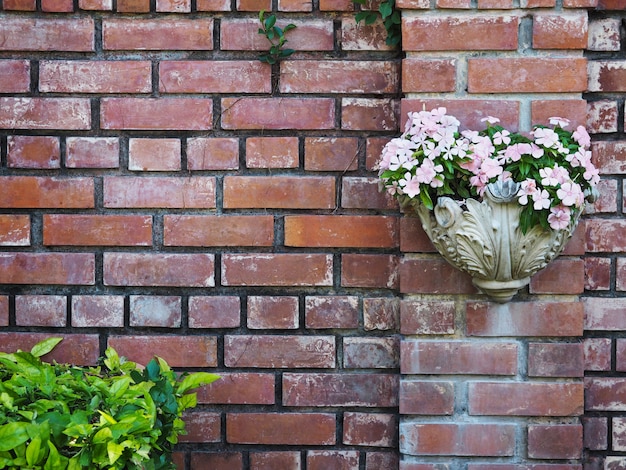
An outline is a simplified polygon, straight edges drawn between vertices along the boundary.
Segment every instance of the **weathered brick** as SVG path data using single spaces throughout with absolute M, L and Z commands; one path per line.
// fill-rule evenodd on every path
M 231 4 L 230 0 L 197 0 L 197 11 L 230 11 Z
M 152 90 L 151 77 L 151 63 L 147 61 L 57 61 L 44 60 L 39 63 L 39 90 L 44 93 L 148 93 Z
M 590 92 L 621 92 L 626 91 L 626 87 L 622 84 L 626 75 L 626 68 L 622 61 L 612 60 L 594 60 L 589 62 L 588 67 L 589 83 L 588 87 Z
M 108 208 L 182 208 L 189 209 L 214 208 L 216 203 L 215 177 L 199 177 L 189 178 L 167 177 L 148 177 L 111 176 L 104 178 L 103 190 L 104 194 L 104 206 Z
M 342 130 L 351 131 L 397 131 L 399 127 L 398 120 L 398 104 L 397 100 L 391 99 L 359 98 L 343 98 L 341 101 L 341 126 Z
M 613 100 L 606 99 L 589 102 L 587 108 L 587 124 L 586 126 L 589 133 L 594 134 L 601 134 L 617 132 L 618 126 L 618 119 L 619 115 L 617 103 Z
M 7 214 L 0 214 L 0 246 L 29 246 L 31 241 L 30 236 L 31 224 L 29 215 Z
M 221 277 L 223 286 L 332 286 L 332 279 L 333 261 L 331 255 L 320 254 L 277 253 L 273 254 L 225 254 L 222 257 Z
M 3 9 L 9 11 L 13 10 L 30 11 L 36 11 L 36 4 L 35 0 L 4 0 L 2 5 Z
M 363 328 L 367 331 L 377 330 L 386 331 L 397 331 L 400 323 L 400 307 L 399 300 L 395 298 L 363 298 Z
M 620 298 L 601 298 L 584 298 L 583 301 L 585 316 L 585 330 L 596 331 L 620 331 L 626 329 L 626 319 L 623 314 L 626 304 L 626 299 Z
M 616 261 L 616 290 L 621 291 L 626 291 L 626 259 L 619 257 Z
M 282 386 L 283 394 L 283 406 L 289 406 L 338 407 L 345 406 L 374 407 L 394 407 L 398 405 L 398 396 L 399 378 L 396 374 L 338 373 L 284 373 Z
M 592 147 L 593 160 L 594 164 L 598 169 L 601 174 L 626 174 L 626 140 L 616 140 L 614 141 L 601 141 L 593 142 Z
M 191 0 L 157 0 L 156 7 L 156 11 L 159 12 L 184 13 L 189 13 L 191 10 Z
M 582 425 L 550 424 L 552 425 L 530 425 L 528 428 L 528 457 L 532 459 L 580 459 L 582 452 L 583 430 Z
M 181 169 L 181 143 L 180 139 L 172 138 L 131 138 L 129 141 L 129 154 L 128 169 L 131 171 L 177 171 Z
M 0 60 L 0 93 L 26 93 L 30 91 L 30 62 L 27 60 Z
M 391 289 L 397 288 L 398 282 L 398 261 L 397 257 L 392 255 L 372 254 L 342 254 L 341 265 L 341 285 L 344 287 L 377 287 Z
M 113 4 L 112 0 L 78 0 L 79 9 L 88 11 L 92 10 L 111 11 L 113 10 Z M 120 0 L 117 5 L 119 11 L 123 6 L 126 0 Z
M 305 324 L 307 328 L 314 329 L 346 329 L 350 328 L 355 329 L 359 327 L 359 319 L 358 298 L 355 296 L 306 296 L 305 301 Z
M 422 335 L 453 334 L 455 331 L 455 318 L 456 310 L 454 301 L 436 301 L 414 300 L 405 299 L 400 302 L 400 332 L 407 335 Z
M 210 130 L 212 126 L 212 100 L 204 98 L 102 98 L 101 103 L 101 125 L 102 129 L 154 130 Z
M 214 267 L 214 255 L 199 253 L 189 254 L 167 253 L 130 253 L 110 252 L 104 254 L 103 280 L 105 285 L 114 286 L 164 286 L 211 287 L 215 286 Z
M 336 423 L 336 415 L 329 413 L 226 413 L 226 436 L 227 442 L 237 444 L 278 445 L 333 445 L 336 441 L 335 431 Z
M 118 0 L 116 4 L 117 8 L 117 12 L 122 13 L 146 13 L 150 12 L 150 0 Z
M 409 380 L 401 380 L 399 391 L 399 413 L 405 415 L 451 415 L 454 413 L 455 391 L 455 387 L 453 382 Z
M 87 327 L 124 327 L 124 297 L 120 295 L 73 295 L 71 302 L 71 326 L 76 328 Z
M 274 217 L 269 215 L 229 215 L 225 216 L 201 215 L 164 215 L 164 245 L 169 246 L 272 246 L 274 239 Z
M 65 166 L 69 168 L 119 168 L 119 155 L 120 151 L 119 144 L 119 139 L 114 137 L 68 137 L 66 140 L 66 149 Z
M 238 98 L 223 98 L 221 102 L 222 112 L 221 116 L 222 128 L 229 130 L 247 129 L 252 130 L 314 130 L 333 129 L 335 125 L 335 101 L 331 98 L 309 97 L 305 98 L 282 98 L 240 97 Z
M 403 341 L 401 345 L 401 374 L 428 374 L 483 375 L 514 375 L 517 371 L 517 360 L 518 350 L 517 343 L 455 341 Z
M 246 139 L 246 168 L 297 168 L 299 165 L 299 142 L 297 137 L 250 137 Z
M 307 466 L 306 468 L 310 470 L 325 470 L 331 468 L 339 468 L 347 470 L 358 470 L 359 466 L 359 451 L 341 450 L 308 450 L 306 458 Z
M 181 325 L 181 298 L 178 296 L 165 296 L 161 295 L 157 296 L 147 295 L 131 295 L 129 301 L 130 312 L 129 321 L 130 327 L 152 327 L 179 328 Z
M 299 177 L 289 176 L 226 176 L 223 183 L 224 201 L 224 208 L 232 209 L 253 208 L 266 209 L 270 208 L 283 209 L 331 209 L 335 207 L 335 193 L 334 178 L 330 177 L 304 176 Z
M 570 122 L 568 129 L 575 130 L 579 125 L 586 126 L 587 114 L 587 104 L 585 100 L 579 99 L 552 99 L 550 100 L 533 100 L 531 103 L 531 121 L 533 125 L 541 124 L 548 126 L 551 117 L 558 116 L 566 117 Z
M 583 411 L 583 383 L 519 382 L 521 383 L 473 382 L 469 384 L 469 414 L 474 415 L 527 416 L 580 416 Z
M 298 297 L 292 296 L 248 296 L 247 303 L 247 325 L 248 329 L 297 329 L 299 326 L 299 301 Z
M 382 22 L 378 21 L 371 24 L 364 24 L 364 22 L 357 23 L 354 17 L 344 17 L 341 24 L 341 45 L 343 51 L 392 51 L 394 47 L 386 44 L 387 33 Z
M 93 285 L 95 281 L 95 259 L 93 254 L 85 253 L 37 253 L 13 252 L 11 253 L 0 253 L 0 284 L 23 284 L 34 285 L 38 284 L 49 285 L 59 284 L 64 285 Z
M 464 17 L 458 16 L 415 16 L 403 18 L 402 27 L 402 43 L 404 51 L 440 51 L 463 50 L 516 50 L 518 46 L 518 34 L 519 20 L 516 16 L 510 15 L 492 17 L 488 16 L 475 15 Z
M 515 434 L 516 426 L 512 424 L 443 423 L 427 423 L 423 424 L 407 422 L 400 424 L 400 451 L 405 454 L 416 455 L 480 456 L 501 457 L 514 455 L 515 447 Z
M 405 217 L 400 218 L 400 248 L 402 252 L 425 253 L 436 253 L 437 251 L 422 226 L 420 219 L 417 217 Z
M 340 216 L 334 215 L 329 216 L 319 215 L 295 215 L 285 217 L 285 246 L 306 247 L 360 247 L 392 248 L 398 246 L 398 221 L 397 217 L 349 215 Z
M 614 417 L 612 421 L 612 450 L 617 451 L 622 451 L 626 450 L 626 420 L 621 417 Z
M 219 373 L 220 378 L 216 381 L 201 387 L 197 390 L 197 395 L 198 403 L 203 404 L 213 404 L 250 405 L 254 404 L 265 405 L 271 405 L 275 403 L 275 377 L 273 373 L 259 373 L 237 372 L 233 373 L 223 372 Z
M 478 292 L 472 283 L 469 275 L 460 271 L 441 258 L 437 259 L 423 259 L 405 258 L 401 261 L 399 269 L 400 291 L 407 294 L 412 293 L 416 294 L 423 293 L 450 294 L 472 294 Z
M 312 0 L 278 0 L 278 10 L 281 11 L 293 12 L 297 12 L 301 11 L 308 12 L 312 11 Z
M 587 60 L 583 58 L 469 58 L 468 62 L 468 93 L 527 93 L 540 92 L 544 93 L 573 92 L 581 92 L 587 90 Z
M 359 151 L 357 139 L 349 137 L 310 137 L 305 138 L 304 159 L 304 166 L 306 171 L 355 171 L 358 167 L 358 161 Z
M 298 61 L 287 61 L 282 64 L 280 72 L 280 92 L 285 93 L 310 93 L 312 89 L 317 93 L 383 94 L 396 93 L 399 86 L 399 69 L 397 63 L 385 61 L 300 60 Z
M 191 296 L 189 299 L 189 305 L 188 320 L 190 328 L 235 328 L 240 326 L 240 311 L 241 305 L 239 297 L 235 296 Z
M 32 333 L 0 332 L 0 351 L 10 353 L 18 350 L 29 351 L 36 344 L 50 337 L 62 337 L 63 339 L 52 351 L 41 358 L 45 361 L 56 361 L 60 363 L 67 363 L 77 365 L 95 365 L 100 355 L 99 348 L 99 336 L 94 334 L 93 335 L 83 334 L 62 334 L 56 333 L 52 335 L 48 333 Z
M 472 336 L 582 336 L 584 311 L 582 302 L 534 302 L 531 310 L 525 302 L 515 302 L 504 304 L 469 302 L 466 306 L 467 328 L 467 335 Z
M 120 355 L 145 366 L 155 355 L 164 358 L 171 367 L 217 367 L 217 338 L 213 336 L 189 336 L 185 335 L 167 336 L 111 335 L 108 339 L 108 345 L 116 350 Z
M 533 34 L 532 45 L 534 49 L 574 49 L 581 50 L 586 48 L 588 40 L 588 26 L 587 13 L 584 11 L 577 11 L 573 12 L 559 12 L 559 14 L 549 13 L 537 13 L 533 15 Z
M 42 0 L 41 4 L 41 8 L 43 12 L 68 13 L 74 11 L 74 5 L 72 0 Z
M 400 459 L 399 452 L 395 451 L 385 452 L 373 451 L 365 453 L 365 470 L 394 469 L 398 469 L 400 464 Z
M 187 166 L 189 170 L 235 170 L 239 168 L 239 141 L 235 138 L 219 137 L 213 138 L 195 137 L 187 140 Z
M 585 370 L 596 371 L 607 371 L 611 369 L 612 345 L 612 340 L 609 338 L 585 338 L 583 342 L 584 350 L 584 366 Z
M 608 419 L 605 417 L 598 417 L 586 416 L 581 419 L 583 427 L 583 448 L 591 450 L 606 450 L 608 441 Z
M 297 451 L 265 451 L 263 452 L 250 452 L 250 470 L 273 470 L 277 469 L 286 470 L 301 470 L 301 453 Z
M 382 447 L 394 447 L 397 442 L 396 436 L 397 418 L 394 414 L 350 412 L 344 413 L 343 430 L 343 443 L 347 445 Z
M 385 192 L 380 192 L 378 185 L 378 178 L 370 177 L 343 177 L 341 181 L 342 182 L 341 193 L 341 207 L 349 209 L 378 209 L 382 210 L 395 208 L 399 205 L 394 198 Z
M 239 452 L 229 452 L 221 451 L 219 452 L 192 452 L 190 462 L 192 470 L 200 470 L 209 468 L 213 470 L 243 470 L 243 455 Z
M 7 166 L 12 168 L 35 169 L 56 169 L 60 168 L 60 145 L 59 138 L 50 136 L 9 136 L 7 139 Z
M 0 25 L 0 35 L 3 39 L 0 43 L 0 50 L 5 51 L 65 51 L 90 52 L 94 50 L 94 22 L 92 18 L 86 16 L 71 18 L 39 18 L 12 16 L 5 16 Z
M 616 355 L 615 359 L 616 363 L 615 366 L 617 371 L 626 371 L 626 342 L 620 338 L 615 339 L 616 347 Z
M 91 126 L 91 109 L 90 100 L 83 98 L 50 98 L 28 97 L 0 97 L 0 129 L 58 130 L 89 130 Z
M 582 377 L 584 374 L 584 351 L 583 344 L 579 343 L 532 343 L 528 345 L 528 375 L 531 377 Z
M 103 20 L 102 26 L 103 46 L 105 50 L 213 50 L 213 19 L 207 18 L 188 19 L 184 18 L 176 19 L 170 18 L 152 19 L 108 18 Z
M 456 73 L 457 59 L 424 59 L 408 58 L 403 60 L 402 65 L 402 91 L 406 93 L 443 92 L 453 92 L 456 88 Z
M 67 297 L 58 295 L 17 295 L 15 298 L 15 317 L 17 326 L 56 327 L 64 327 L 67 323 Z
M 399 367 L 400 357 L 400 339 L 396 337 L 368 338 L 369 337 L 350 337 L 343 339 L 344 363 L 344 368 L 365 368 L 392 369 Z
M 583 293 L 585 285 L 584 268 L 584 261 L 581 259 L 561 258 L 557 258 L 532 277 L 529 286 L 529 292 L 533 294 L 579 294 Z
M 585 411 L 622 411 L 626 410 L 626 380 L 622 377 L 587 377 L 585 380 Z
M 9 324 L 9 300 L 8 296 L 0 296 L 0 326 L 8 326 Z
M 262 9 L 267 10 L 271 9 L 271 4 L 270 0 L 237 0 L 236 5 L 237 11 L 259 11 Z
M 593 204 L 588 204 L 585 211 L 588 214 L 616 213 L 618 210 L 618 181 L 611 179 L 602 179 L 597 184 L 596 188 L 599 193 L 599 196 Z
M 608 18 L 600 18 L 590 20 L 588 26 L 588 40 L 587 49 L 591 51 L 620 51 L 620 30 L 621 20 L 618 18 Z
M 335 368 L 336 356 L 335 336 L 310 336 L 248 335 L 227 335 L 224 341 L 224 362 L 227 367 L 285 368 L 296 368 L 300 367 L 313 368 Z
M 270 67 L 258 61 L 247 61 L 237 60 L 221 61 L 217 60 L 205 61 L 179 61 L 169 60 L 159 62 L 159 92 L 165 93 L 271 93 L 271 86 Z
M 43 214 L 43 239 L 44 245 L 91 246 L 150 246 L 152 242 L 152 217 L 140 215 L 84 215 L 62 214 Z
M 615 219 L 603 219 L 595 218 L 590 220 L 586 221 L 587 251 L 592 252 L 623 252 L 626 248 L 626 244 L 623 236 L 621 236 L 626 226 L 626 221 Z
M 178 442 L 189 443 L 193 443 L 220 442 L 221 438 L 221 413 L 197 411 L 189 411 L 182 416 L 185 423 L 185 428 L 186 434 L 181 435 Z
M 94 183 L 92 178 L 63 178 L 20 176 L 8 176 L 2 178 L 3 193 L 0 199 L 0 207 L 5 208 L 76 208 L 94 208 Z

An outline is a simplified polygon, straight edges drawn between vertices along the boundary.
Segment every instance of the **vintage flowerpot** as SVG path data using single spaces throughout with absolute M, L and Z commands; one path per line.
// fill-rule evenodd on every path
M 433 211 L 420 204 L 414 207 L 421 220 L 423 228 L 438 251 L 449 263 L 471 276 L 474 285 L 496 302 L 508 302 L 522 288 L 529 284 L 531 276 L 540 270 L 561 253 L 567 241 L 571 236 L 578 222 L 578 215 L 564 230 L 547 230 L 538 225 L 522 234 L 519 223 L 522 207 L 515 197 L 519 189 L 519 183 L 509 180 L 489 184 L 482 201 L 467 199 L 465 208 L 449 197 L 440 197 Z

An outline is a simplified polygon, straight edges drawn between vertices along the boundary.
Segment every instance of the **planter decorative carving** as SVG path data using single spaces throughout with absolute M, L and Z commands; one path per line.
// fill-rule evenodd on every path
M 574 217 L 566 230 L 546 230 L 537 224 L 524 234 L 519 227 L 522 208 L 516 198 L 520 185 L 511 180 L 489 184 L 481 202 L 473 199 L 467 199 L 465 209 L 450 197 L 439 197 L 433 212 L 421 204 L 415 204 L 416 211 L 421 220 L 423 228 L 438 251 L 449 263 L 470 275 L 475 286 L 494 300 L 501 303 L 508 302 L 518 291 L 529 283 L 530 277 L 559 255 L 576 227 L 579 216 Z

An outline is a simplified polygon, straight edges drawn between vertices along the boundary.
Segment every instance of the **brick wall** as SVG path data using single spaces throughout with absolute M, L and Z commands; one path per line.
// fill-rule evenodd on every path
M 189 432 L 175 457 L 180 469 L 456 470 L 579 469 L 583 461 L 595 468 L 625 468 L 623 434 L 623 324 L 622 207 L 623 72 L 623 3 L 604 0 L 588 21 L 586 0 L 525 0 L 520 2 L 486 0 L 396 0 L 403 13 L 404 56 L 384 45 L 384 29 L 355 24 L 353 3 L 348 0 L 0 0 L 0 349 L 26 348 L 51 333 L 66 338 L 53 355 L 58 360 L 92 365 L 108 346 L 141 363 L 158 353 L 178 369 L 218 371 L 223 379 L 199 391 L 200 406 L 186 417 Z M 372 168 L 384 143 L 398 132 L 407 110 L 444 105 L 468 126 L 478 127 L 483 116 L 497 115 L 507 128 L 523 131 L 555 114 L 588 124 L 595 139 L 594 156 L 603 174 L 602 195 L 560 259 L 534 277 L 528 289 L 504 307 L 485 301 L 468 279 L 439 258 L 413 217 L 401 217 L 394 203 L 378 192 Z M 263 65 L 257 56 L 269 47 L 257 33 L 258 9 L 274 10 L 282 22 L 298 25 L 287 36 L 296 53 L 278 66 Z M 583 417 L 583 374 L 587 374 L 587 414 Z

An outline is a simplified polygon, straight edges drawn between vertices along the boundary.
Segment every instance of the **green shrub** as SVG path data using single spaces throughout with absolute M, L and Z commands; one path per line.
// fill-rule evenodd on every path
M 61 338 L 51 338 L 36 344 L 30 352 L 0 353 L 0 469 L 128 469 L 174 469 L 171 454 L 180 434 L 184 434 L 183 410 L 196 406 L 196 394 L 190 390 L 218 379 L 218 375 L 200 372 L 177 377 L 164 360 L 156 357 L 143 368 L 118 356 L 115 350 L 108 348 L 100 367 L 80 367 L 64 364 L 42 362 L 40 357 L 48 353 L 60 342 Z

